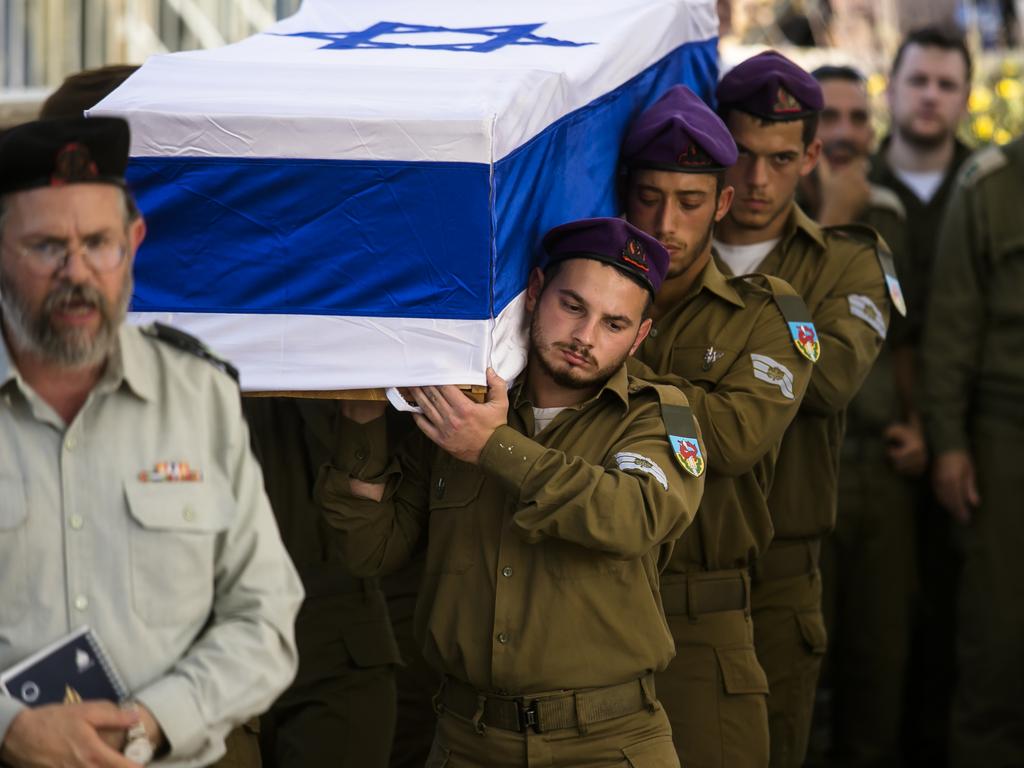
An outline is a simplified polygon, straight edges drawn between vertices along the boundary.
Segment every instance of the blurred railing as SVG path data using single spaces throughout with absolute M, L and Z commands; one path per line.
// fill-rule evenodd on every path
M 220 46 L 246 37 L 297 10 L 301 0 L 0 0 L 0 90 L 54 88 L 69 74 L 84 69 L 115 63 L 141 63 L 149 55 L 163 52 Z

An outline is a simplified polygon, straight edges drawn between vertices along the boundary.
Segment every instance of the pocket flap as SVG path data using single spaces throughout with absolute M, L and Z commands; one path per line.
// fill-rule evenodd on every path
M 431 482 L 429 507 L 433 510 L 467 507 L 479 494 L 484 480 L 483 472 L 470 465 L 461 465 L 454 463 L 445 463 L 443 470 L 434 473 Z
M 822 614 L 816 611 L 806 611 L 796 613 L 797 620 L 801 634 L 811 653 L 821 655 L 825 654 L 827 647 L 827 632 Z
M 631 768 L 677 768 L 680 764 L 671 736 L 657 736 L 623 748 L 622 752 Z
M 766 675 L 756 656 L 754 649 L 750 647 L 741 647 L 737 648 L 715 648 L 726 692 L 730 694 L 768 694 L 769 689 Z
M 125 492 L 132 517 L 145 529 L 170 530 L 180 532 L 209 533 L 223 530 L 228 527 L 230 506 L 226 502 L 225 494 L 202 482 L 156 483 L 143 483 L 136 481 L 125 481 Z
M 28 508 L 25 495 L 25 491 L 20 477 L 12 475 L 0 475 L 0 530 L 13 530 L 21 526 L 27 518 Z

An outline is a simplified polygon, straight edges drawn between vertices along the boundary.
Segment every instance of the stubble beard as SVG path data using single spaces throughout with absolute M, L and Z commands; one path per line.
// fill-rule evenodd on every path
M 67 368 L 87 368 L 103 363 L 117 347 L 119 328 L 125 319 L 133 288 L 132 271 L 127 270 L 116 305 L 111 306 L 99 291 L 88 285 L 62 283 L 48 294 L 39 310 L 34 314 L 14 288 L 14 283 L 0 266 L 0 317 L 12 343 L 21 351 L 48 363 Z M 99 310 L 100 323 L 95 332 L 85 329 L 58 329 L 52 322 L 53 312 L 74 302 L 86 302 Z
M 939 148 L 955 135 L 955 128 L 938 131 L 932 134 L 923 134 L 914 130 L 912 126 L 913 119 L 912 117 L 895 125 L 897 131 L 903 141 L 917 149 L 925 151 Z
M 588 376 L 582 376 L 575 373 L 572 368 L 566 369 L 558 369 L 547 359 L 546 354 L 565 349 L 584 358 L 592 360 L 589 350 L 576 345 L 555 342 L 549 343 L 545 340 L 539 326 L 536 312 L 531 320 L 529 354 L 532 359 L 536 359 L 542 371 L 556 384 L 564 388 L 578 390 L 599 389 L 604 386 L 628 358 L 628 352 L 619 359 L 608 365 L 596 369 L 594 373 Z

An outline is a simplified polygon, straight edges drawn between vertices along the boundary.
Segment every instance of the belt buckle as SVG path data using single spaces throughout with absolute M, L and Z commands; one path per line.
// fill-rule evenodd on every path
M 528 703 L 521 698 L 516 700 L 519 725 L 519 731 L 524 732 L 528 729 L 532 729 L 535 733 L 542 734 L 542 728 L 540 722 L 538 706 L 539 704 L 539 699 L 534 699 Z

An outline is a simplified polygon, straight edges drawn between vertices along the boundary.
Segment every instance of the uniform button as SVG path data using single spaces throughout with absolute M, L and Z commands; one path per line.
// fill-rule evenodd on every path
M 74 436 L 68 436 L 65 441 L 65 447 L 67 451 L 72 451 L 76 448 L 77 442 Z
M 500 644 L 506 644 L 509 639 L 508 633 L 502 632 L 497 635 L 497 639 Z
M 74 607 L 79 611 L 85 611 L 88 607 L 89 601 L 84 595 L 80 595 L 75 598 L 74 603 Z
M 509 566 L 505 566 L 502 570 L 502 575 L 505 577 L 512 577 L 513 569 Z
M 79 515 L 75 514 L 70 517 L 69 523 L 72 529 L 79 530 L 83 527 L 84 523 L 84 519 Z
M 196 517 L 195 511 L 193 507 L 189 505 L 184 508 L 182 514 L 184 520 L 188 522 L 194 521 Z
M 365 450 L 361 449 L 358 449 L 355 454 L 356 459 L 361 461 L 366 459 L 367 454 Z
M 444 495 L 446 484 L 444 478 L 440 477 L 437 482 L 436 487 L 436 495 L 440 500 Z
M 658 329 L 653 327 L 650 331 L 650 336 L 653 337 L 657 337 L 658 333 Z

